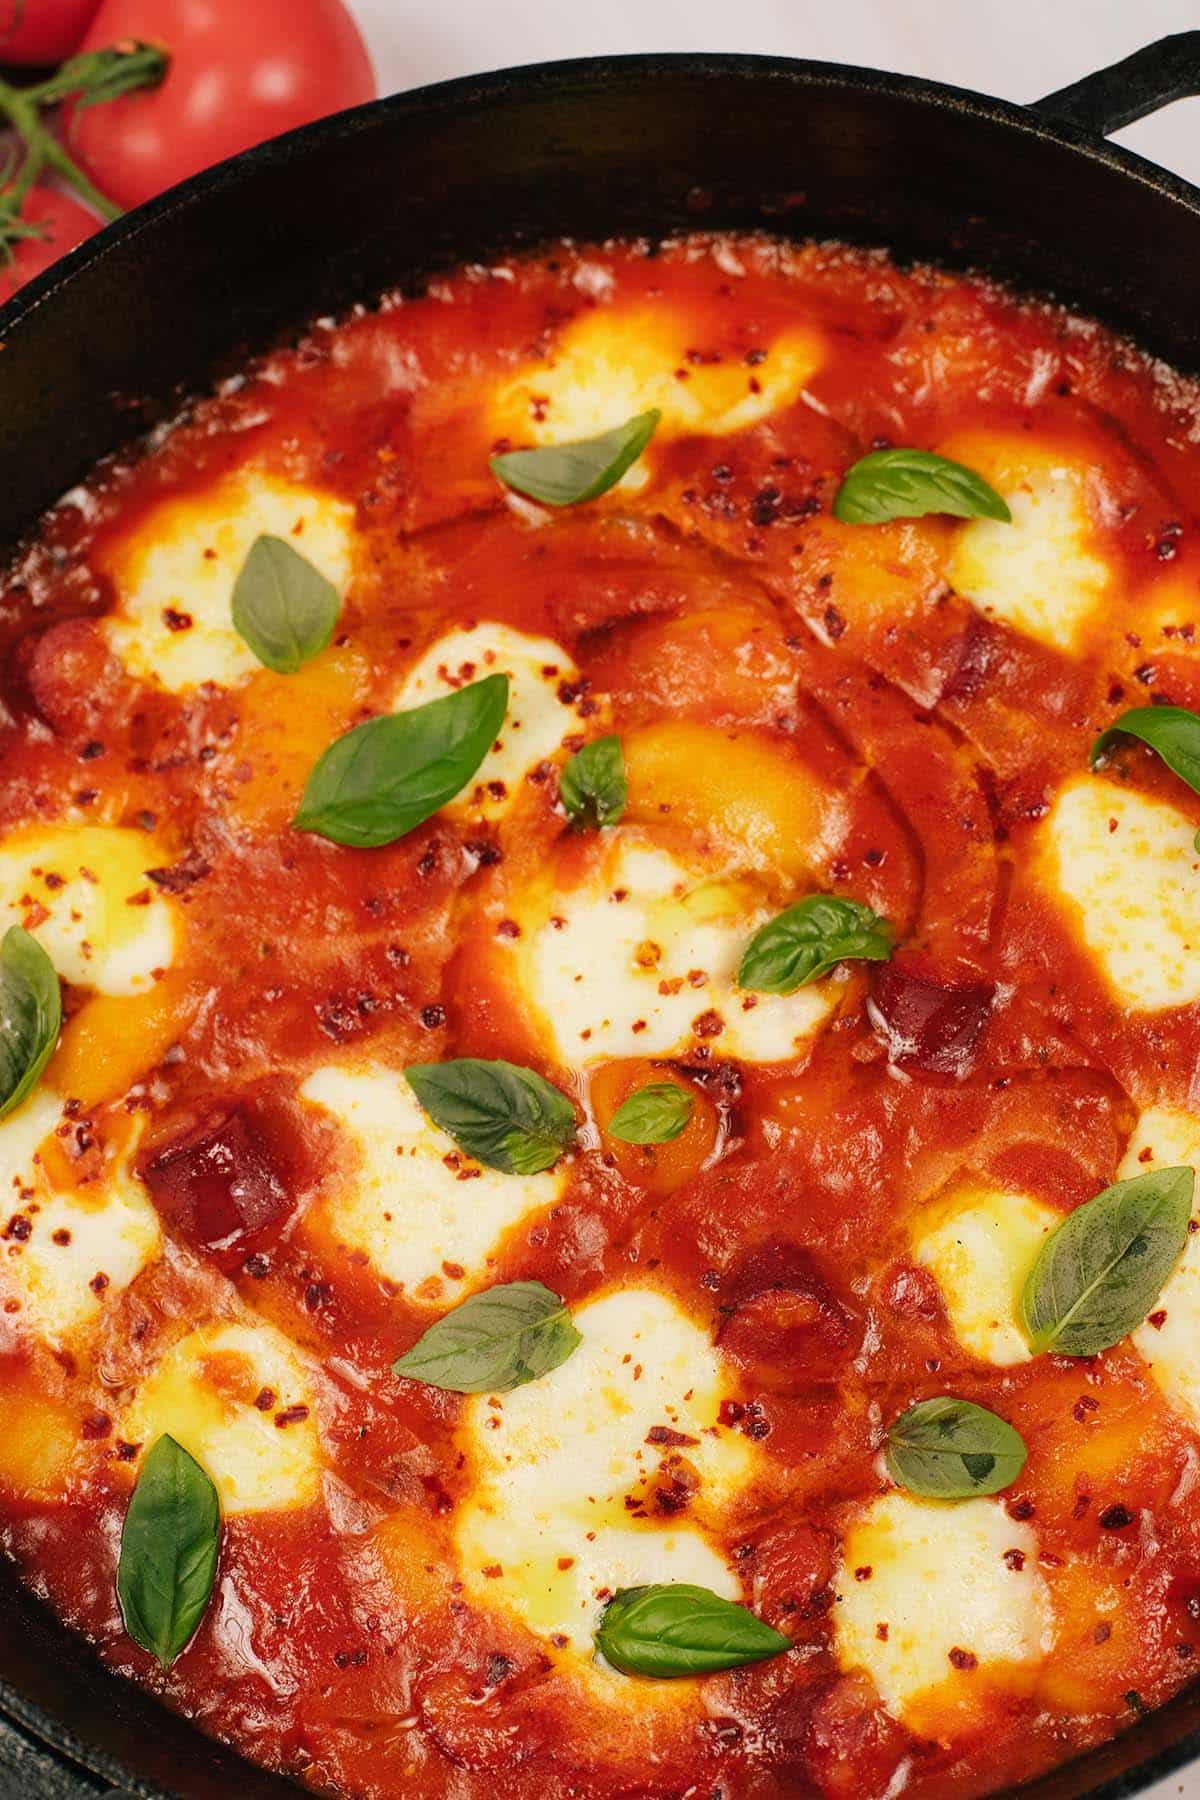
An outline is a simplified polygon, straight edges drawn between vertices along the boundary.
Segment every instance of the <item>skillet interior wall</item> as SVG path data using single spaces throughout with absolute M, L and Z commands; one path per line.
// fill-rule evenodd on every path
M 897 255 L 989 270 L 1021 288 L 1054 295 L 1121 329 L 1181 368 L 1200 369 L 1200 318 L 1186 300 L 1200 245 L 1200 206 L 1183 186 L 1119 171 L 1101 150 L 1082 155 L 1021 110 L 875 75 L 748 59 L 643 58 L 459 83 L 364 109 L 229 164 L 144 210 L 0 318 L 0 411 L 5 459 L 0 492 L 0 545 L 15 543 L 42 511 L 103 455 L 134 435 L 147 415 L 163 412 L 305 321 L 446 265 L 566 232 L 584 238 L 698 227 L 756 226 L 795 238 L 830 235 L 887 246 Z M 37 1711 L 70 1721 L 92 1767 L 117 1781 L 120 1763 L 140 1771 L 129 1791 L 262 1800 L 296 1791 L 224 1756 L 136 1691 L 101 1673 L 0 1571 L 0 1705 L 6 1680 L 35 1704 L 25 1713 L 10 1691 L 7 1704 L 37 1730 Z M 1029 1800 L 1070 1800 L 1178 1739 L 1200 1719 L 1200 1699 L 1186 1695 L 1124 1738 L 1025 1791 Z M 1136 1792 L 1142 1775 L 1105 1793 Z

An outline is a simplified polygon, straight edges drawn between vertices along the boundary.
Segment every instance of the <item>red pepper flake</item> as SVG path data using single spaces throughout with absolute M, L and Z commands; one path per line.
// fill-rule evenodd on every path
M 162 615 L 163 623 L 173 634 L 191 629 L 194 623 L 192 615 L 171 607 L 163 609 Z
M 490 1579 L 494 1579 L 501 1578 L 503 1574 L 502 1564 L 497 1563 L 484 1566 L 481 1571 L 484 1577 Z
M 1166 1309 L 1160 1309 L 1149 1315 L 1148 1322 L 1152 1326 L 1160 1332 L 1168 1317 Z
M 885 1622 L 878 1622 L 876 1626 L 876 1636 L 879 1641 L 887 1642 L 889 1635 L 889 1625 Z
M 1014 1572 L 1019 1572 L 1024 1569 L 1026 1562 L 1026 1556 L 1023 1551 L 1014 1548 L 1005 1552 L 1003 1559 L 1007 1567 Z
M 676 1447 L 697 1446 L 700 1440 L 696 1437 L 679 1432 L 665 1426 L 657 1425 L 650 1429 L 644 1441 L 648 1445 Z
M 1115 1531 L 1123 1530 L 1135 1522 L 1136 1515 L 1123 1505 L 1115 1504 L 1100 1515 L 1099 1524 L 1104 1530 Z
M 8 1223 L 3 1234 L 5 1239 L 18 1242 L 25 1242 L 30 1238 L 32 1231 L 32 1222 L 27 1216 L 20 1214 L 13 1216 Z
M 62 1247 L 68 1246 L 72 1240 L 72 1235 L 70 1230 L 66 1228 L 58 1228 L 52 1234 L 52 1242 L 56 1245 Z
M 557 1566 L 559 1570 L 565 1572 L 574 1566 L 576 1559 L 570 1556 L 563 1556 L 557 1559 Z
M 1093 1633 L 1093 1642 L 1099 1645 L 1108 1641 L 1112 1633 L 1111 1623 L 1107 1621 L 1102 1621 L 1095 1626 Z
M 723 1033 L 725 1029 L 725 1023 L 718 1013 L 714 1009 L 709 1009 L 700 1015 L 693 1021 L 692 1028 L 695 1035 L 703 1039 L 715 1038 Z
M 276 1428 L 282 1429 L 292 1424 L 305 1421 L 309 1416 L 309 1409 L 306 1405 L 298 1404 L 290 1407 L 276 1414 L 275 1419 Z
M 277 1402 L 277 1396 L 274 1390 L 269 1387 L 263 1387 L 255 1398 L 254 1404 L 257 1409 L 264 1412 L 272 1411 Z
M 132 906 L 149 906 L 152 897 L 149 888 L 144 888 L 126 898 L 126 904 Z
M 98 1296 L 104 1293 L 110 1284 L 108 1275 L 103 1272 L 97 1272 L 91 1279 L 88 1285 L 93 1293 Z
M 860 1582 L 864 1582 L 870 1579 L 873 1574 L 873 1565 L 864 1565 L 855 1569 L 854 1574 L 854 1579 Z
M 508 918 L 503 918 L 497 926 L 497 935 L 508 940 L 518 939 L 521 935 L 521 928 L 515 920 Z
M 1072 1409 L 1075 1420 L 1080 1423 L 1084 1422 L 1089 1413 L 1097 1411 L 1099 1404 L 1094 1397 L 1086 1394 L 1079 1397 Z
M 973 1653 L 958 1647 L 952 1647 L 948 1653 L 949 1660 L 954 1668 L 961 1671 L 970 1671 L 976 1669 L 978 1665 L 978 1657 Z
M 108 1414 L 100 1411 L 85 1415 L 81 1424 L 81 1436 L 88 1441 L 96 1441 L 104 1439 L 111 1433 L 112 1421 Z

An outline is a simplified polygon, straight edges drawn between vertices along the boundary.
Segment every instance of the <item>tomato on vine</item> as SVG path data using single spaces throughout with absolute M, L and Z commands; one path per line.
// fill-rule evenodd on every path
M 100 0 L 0 0 L 0 64 L 29 65 L 37 66 L 58 63 L 76 49 L 97 9 Z
M 162 83 L 98 107 L 68 109 L 67 138 L 74 154 L 102 189 L 124 207 L 134 206 L 199 170 L 277 134 L 374 97 L 377 84 L 359 29 L 339 0 L 139 0 L 103 0 L 82 46 L 86 51 L 138 39 L 161 46 L 170 61 Z

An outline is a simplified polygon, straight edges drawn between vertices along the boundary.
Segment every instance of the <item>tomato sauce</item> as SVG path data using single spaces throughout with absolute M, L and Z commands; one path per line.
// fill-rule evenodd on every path
M 151 880 L 183 919 L 184 948 L 147 995 L 111 999 L 67 986 L 65 1035 L 47 1076 L 69 1100 L 61 1148 L 81 1182 L 138 1129 L 134 1166 L 165 1227 L 164 1247 L 76 1338 L 51 1344 L 0 1312 L 0 1425 L 25 1409 L 72 1438 L 68 1475 L 41 1481 L 0 1453 L 0 1542 L 31 1587 L 117 1669 L 250 1757 L 335 1797 L 578 1796 L 965 1800 L 1027 1778 L 1121 1731 L 1190 1681 L 1200 1643 L 1198 1432 L 1129 1342 L 1083 1361 L 1050 1354 L 997 1367 L 962 1347 L 934 1273 L 914 1256 L 914 1220 L 964 1172 L 1066 1214 L 1112 1181 L 1142 1110 L 1193 1107 L 1200 1027 L 1196 1004 L 1142 1011 L 1119 1002 L 1074 918 L 1038 877 L 1038 838 L 1061 784 L 1086 771 L 1090 742 L 1126 705 L 1198 702 L 1200 394 L 1095 325 L 991 285 L 844 249 L 697 236 L 673 243 L 574 247 L 459 273 L 309 331 L 99 470 L 49 514 L 4 580 L 0 833 L 68 817 L 141 829 L 156 848 Z M 729 1380 L 721 1428 L 752 1446 L 754 1474 L 720 1545 L 755 1612 L 794 1640 L 789 1655 L 714 1677 L 678 1705 L 642 1705 L 639 1683 L 599 1700 L 552 1642 L 464 1593 L 453 1531 L 471 1482 L 457 1395 L 393 1378 L 390 1365 L 429 1324 L 429 1305 L 305 1224 L 342 1152 L 299 1088 L 311 1068 L 359 1052 L 391 1064 L 499 1056 L 547 1074 L 591 1117 L 556 1204 L 494 1247 L 489 1281 L 541 1280 L 573 1306 L 636 1277 L 669 1292 L 716 1346 Z M 854 898 L 893 922 L 898 950 L 888 963 L 850 962 L 833 1019 L 787 1063 L 723 1055 L 720 1025 L 683 1055 L 562 1064 L 507 974 L 505 931 L 525 882 L 543 866 L 589 868 L 597 840 L 569 834 L 551 764 L 502 823 L 436 815 L 391 846 L 351 851 L 289 825 L 315 756 L 344 728 L 387 709 L 394 679 L 445 631 L 484 617 L 561 644 L 620 736 L 667 722 L 774 747 L 819 808 L 802 826 L 812 890 Z M 999 1504 L 1037 1530 L 1053 1637 L 1028 1680 L 1006 1688 L 948 1661 L 942 1729 L 888 1710 L 865 1669 L 843 1666 L 836 1640 L 841 1543 L 850 1518 L 889 1485 L 880 1455 L 889 1423 L 915 1400 L 948 1392 L 1017 1424 L 1030 1458 Z M 227 1519 L 214 1601 L 190 1648 L 165 1672 L 123 1632 L 115 1563 L 139 1447 L 119 1437 L 120 1403 L 191 1319 L 267 1320 L 313 1360 L 323 1473 L 314 1502 Z M 359 551 L 335 641 L 313 673 L 171 692 L 129 673 L 98 625 L 115 603 L 112 550 L 167 500 L 197 495 L 248 462 L 351 507 Z M 490 474 L 487 457 L 523 440 L 497 429 L 486 398 L 552 357 L 565 331 L 606 307 L 680 318 L 679 388 L 721 375 L 738 398 L 761 393 L 780 334 L 802 326 L 821 350 L 799 393 L 738 429 L 662 431 L 642 483 L 557 513 L 514 499 Z M 845 468 L 874 446 L 959 444 L 975 434 L 1029 442 L 1090 471 L 1088 548 L 1109 570 L 1106 597 L 1067 651 L 977 606 L 944 575 L 959 522 L 936 517 L 854 529 L 830 513 Z M 628 1092 L 677 1074 L 698 1097 L 687 1131 L 655 1152 L 607 1139 L 602 1126 Z M 1121 753 L 1129 785 L 1200 822 L 1200 802 L 1143 749 Z M 692 1509 L 686 1454 L 662 1457 L 647 1505 L 666 1521 Z M 703 796 L 668 828 L 706 836 L 730 867 L 739 855 L 730 809 L 702 818 Z

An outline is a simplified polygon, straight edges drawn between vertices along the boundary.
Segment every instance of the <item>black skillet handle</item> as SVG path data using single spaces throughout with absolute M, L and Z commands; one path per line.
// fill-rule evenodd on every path
M 1200 29 L 1166 36 L 1129 56 L 1033 103 L 1030 110 L 1070 123 L 1095 136 L 1106 136 L 1180 98 L 1200 95 Z

